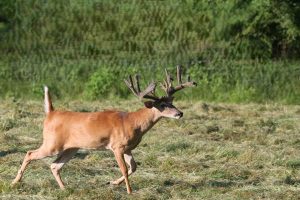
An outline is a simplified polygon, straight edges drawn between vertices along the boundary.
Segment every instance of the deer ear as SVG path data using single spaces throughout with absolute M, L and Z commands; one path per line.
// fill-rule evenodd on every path
M 152 108 L 154 105 L 155 104 L 151 101 L 148 101 L 144 102 L 145 107 L 150 108 Z

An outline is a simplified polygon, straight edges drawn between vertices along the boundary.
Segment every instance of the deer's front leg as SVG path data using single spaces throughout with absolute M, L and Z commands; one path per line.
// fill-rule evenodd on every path
M 125 162 L 129 165 L 128 176 L 129 176 L 136 171 L 136 167 L 137 167 L 136 163 L 131 153 L 131 151 L 124 153 Z M 110 184 L 117 185 L 121 184 L 125 179 L 125 178 L 123 175 L 122 177 L 114 181 L 111 181 Z
M 132 193 L 132 192 L 129 182 L 128 178 L 128 174 L 127 167 L 124 160 L 124 154 L 121 149 L 120 151 L 118 148 L 118 150 L 114 150 L 114 154 L 121 171 L 124 177 L 126 185 L 127 191 L 128 194 Z

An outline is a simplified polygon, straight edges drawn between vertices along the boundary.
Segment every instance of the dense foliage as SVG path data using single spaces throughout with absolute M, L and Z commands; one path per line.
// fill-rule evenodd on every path
M 137 0 L 120 2 L 116 0 L 60 1 L 43 1 L 31 0 L 27 1 L 13 0 L 3 0 L 1 4 L 2 40 L 1 51 L 5 53 L 13 52 L 19 55 L 29 55 L 33 53 L 41 56 L 47 54 L 51 56 L 61 55 L 65 58 L 95 58 L 117 62 L 149 61 L 155 59 L 159 59 L 159 64 L 163 61 L 174 62 L 201 57 L 207 57 L 211 60 L 214 55 L 223 58 L 265 58 L 292 57 L 300 53 L 300 4 L 295 0 L 238 0 L 230 1 L 218 0 L 208 1 L 204 0 L 200 1 L 191 0 L 181 1 L 168 0 L 164 1 L 143 1 Z
M 49 1 L 27 0 L 1 0 L 0 5 L 0 68 L 1 88 L 6 96 L 24 96 L 21 92 L 24 88 L 29 91 L 25 96 L 39 96 L 42 84 L 45 83 L 51 86 L 57 96 L 65 95 L 72 97 L 83 94 L 90 99 L 114 95 L 125 97 L 129 94 L 122 87 L 113 84 L 120 84 L 125 75 L 133 71 L 141 71 L 151 78 L 160 77 L 162 66 L 172 67 L 177 64 L 187 65 L 189 70 L 202 85 L 193 91 L 194 97 L 212 100 L 237 101 L 255 101 L 276 100 L 289 103 L 299 102 L 299 68 L 296 60 L 300 54 L 300 3 L 295 0 L 210 0 L 155 1 L 139 0 L 125 1 L 109 0 L 63 1 L 57 0 Z M 113 87 L 110 90 L 104 87 Z

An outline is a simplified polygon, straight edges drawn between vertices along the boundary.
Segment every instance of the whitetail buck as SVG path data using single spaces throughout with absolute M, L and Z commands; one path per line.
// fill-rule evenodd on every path
M 197 85 L 188 77 L 188 82 L 182 83 L 181 76 L 181 69 L 177 66 L 177 72 L 178 86 L 172 87 L 172 79 L 166 69 L 166 79 L 161 85 L 167 95 L 160 98 L 155 95 L 155 90 L 156 84 L 153 82 L 142 92 L 139 85 L 139 76 L 135 76 L 136 87 L 131 76 L 125 82 L 132 92 L 141 100 L 144 98 L 150 100 L 145 102 L 145 107 L 133 112 L 109 111 L 85 113 L 80 112 L 56 111 L 53 108 L 47 87 L 45 87 L 45 107 L 46 117 L 44 121 L 43 138 L 43 143 L 39 149 L 27 152 L 20 169 L 12 184 L 14 184 L 20 181 L 27 165 L 33 160 L 41 159 L 50 156 L 59 155 L 50 167 L 52 172 L 61 189 L 65 189 L 59 173 L 64 164 L 68 162 L 76 153 L 80 148 L 87 149 L 97 149 L 104 148 L 112 150 L 114 154 L 123 176 L 117 180 L 109 182 L 112 184 L 120 184 L 125 180 L 128 194 L 132 192 L 128 179 L 128 176 L 132 174 L 136 169 L 136 164 L 131 152 L 140 142 L 144 134 L 157 122 L 163 117 L 180 119 L 184 114 L 176 108 L 172 103 L 174 93 L 184 88 Z M 130 166 L 128 172 L 125 162 Z

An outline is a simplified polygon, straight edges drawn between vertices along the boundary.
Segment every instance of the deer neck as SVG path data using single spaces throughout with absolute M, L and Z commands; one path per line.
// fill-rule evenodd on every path
M 132 120 L 133 124 L 132 123 L 134 131 L 135 130 L 139 130 L 139 132 L 143 134 L 145 133 L 155 125 L 161 118 L 161 117 L 157 111 L 156 112 L 155 108 L 150 109 L 148 108 L 142 108 L 137 111 L 130 113 L 130 118 L 134 120 Z

